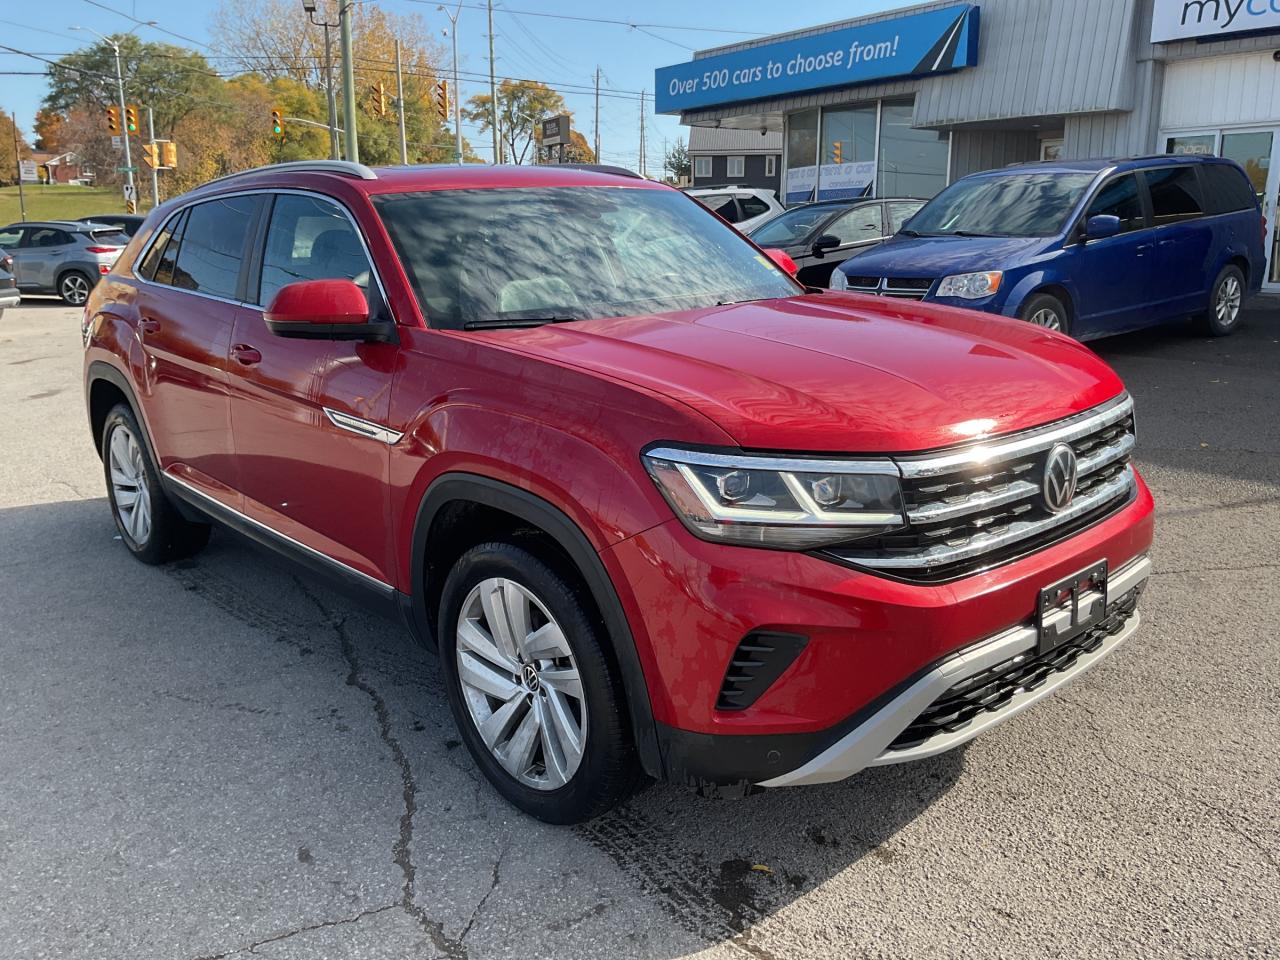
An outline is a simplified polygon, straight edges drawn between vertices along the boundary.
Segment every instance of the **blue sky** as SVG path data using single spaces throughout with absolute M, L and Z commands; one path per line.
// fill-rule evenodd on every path
M 817 5 L 780 3 L 775 0 L 710 0 L 696 5 L 683 0 L 647 0 L 642 4 L 605 3 L 589 0 L 501 0 L 495 3 L 496 72 L 501 75 L 542 80 L 560 89 L 575 117 L 575 126 L 592 140 L 593 97 L 564 88 L 568 84 L 590 86 L 597 64 L 602 69 L 601 134 L 603 162 L 639 166 L 640 91 L 647 91 L 647 155 L 650 172 L 659 172 L 665 146 L 688 134 L 675 117 L 655 116 L 651 100 L 655 67 L 691 59 L 692 50 L 903 5 L 906 0 L 855 0 Z M 209 42 L 208 26 L 221 0 L 102 0 L 98 6 L 85 0 L 49 0 L 22 3 L 0 2 L 0 44 L 43 55 L 67 53 L 93 39 L 89 34 L 68 29 L 75 24 L 105 33 L 126 31 L 134 25 L 126 16 L 108 11 L 104 6 L 202 42 Z M 487 74 L 487 23 L 482 0 L 464 0 L 458 23 L 460 70 Z M 44 77 L 0 74 L 0 106 L 16 114 L 20 128 L 29 133 L 33 116 L 45 93 Z M 409 0 L 368 0 L 396 13 L 418 13 L 442 42 L 439 31 L 449 23 L 433 2 Z M 43 65 L 28 58 L 0 50 L 0 71 L 38 71 Z M 490 157 L 490 138 L 464 126 L 464 132 L 482 156 Z M 630 21 L 637 27 L 538 16 L 534 13 Z M 142 38 L 182 44 L 180 39 L 145 26 L 138 31 Z M 488 88 L 486 82 L 462 80 L 464 97 Z M 299 22 L 305 22 L 299 1 Z

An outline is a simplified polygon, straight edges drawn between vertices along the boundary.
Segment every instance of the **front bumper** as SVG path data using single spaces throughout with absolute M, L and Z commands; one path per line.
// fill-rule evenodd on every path
M 20 305 L 21 296 L 19 290 L 15 287 L 11 288 L 0 288 L 0 310 L 17 307 Z
M 1111 576 L 1107 589 L 1111 600 L 1103 623 L 1083 637 L 1062 664 L 1045 663 L 1034 687 L 1019 683 L 1038 643 L 1035 623 L 1024 623 L 971 646 L 927 671 L 846 735 L 799 768 L 762 782 L 761 786 L 776 787 L 830 782 L 843 779 L 869 766 L 903 762 L 936 755 L 966 743 L 988 729 L 1008 720 L 1089 670 L 1111 654 L 1135 632 L 1141 621 L 1135 603 L 1151 571 L 1151 561 L 1145 556 L 1132 561 Z M 972 711 L 947 705 L 950 723 L 937 724 L 937 732 L 903 746 L 895 745 L 913 722 L 947 694 L 991 672 L 1010 677 L 1006 691 L 995 678 L 982 691 L 995 687 L 990 704 L 972 704 Z

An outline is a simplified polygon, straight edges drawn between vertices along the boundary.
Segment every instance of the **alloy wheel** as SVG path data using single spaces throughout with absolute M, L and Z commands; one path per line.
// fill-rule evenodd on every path
M 62 279 L 60 295 L 69 303 L 78 306 L 84 304 L 89 294 L 89 284 L 83 276 L 73 273 Z
M 1219 286 L 1214 308 L 1216 318 L 1223 327 L 1229 327 L 1235 324 L 1238 317 L 1242 301 L 1242 292 L 1238 277 L 1228 274 Z
M 487 749 L 508 773 L 523 785 L 540 790 L 554 790 L 567 784 L 581 764 L 587 736 L 587 707 L 577 663 L 563 630 L 543 604 L 528 589 L 508 578 L 487 578 L 472 589 L 463 602 L 456 631 L 456 662 L 461 688 L 468 712 Z
M 149 491 L 146 483 L 145 462 L 140 444 L 127 426 L 119 425 L 112 431 L 108 456 L 113 499 L 122 527 L 137 546 L 145 546 L 150 536 L 151 528 L 151 504 Z
M 1062 327 L 1061 320 L 1056 311 L 1049 308 L 1043 308 L 1038 310 L 1029 318 L 1029 322 L 1033 324 L 1057 331 L 1061 331 Z

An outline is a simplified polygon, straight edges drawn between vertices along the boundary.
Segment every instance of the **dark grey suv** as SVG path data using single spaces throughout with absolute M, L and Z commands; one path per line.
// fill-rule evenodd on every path
M 83 305 L 100 276 L 108 272 L 128 242 L 128 237 L 117 227 L 73 221 L 16 222 L 0 229 L 0 250 L 11 257 L 18 290 L 23 293 L 56 294 L 73 307 Z

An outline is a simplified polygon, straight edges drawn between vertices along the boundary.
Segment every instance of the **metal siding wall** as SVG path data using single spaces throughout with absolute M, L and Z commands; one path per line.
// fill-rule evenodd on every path
M 1033 131 L 975 130 L 957 130 L 952 133 L 951 158 L 951 180 L 979 171 L 998 168 L 1014 163 L 1036 160 L 1039 155 L 1039 138 Z
M 1270 49 L 1265 52 L 1239 54 L 1235 56 L 1175 61 L 1166 65 L 1160 119 L 1161 129 L 1223 126 L 1237 124 L 1264 124 L 1280 122 L 1280 64 L 1274 62 Z

